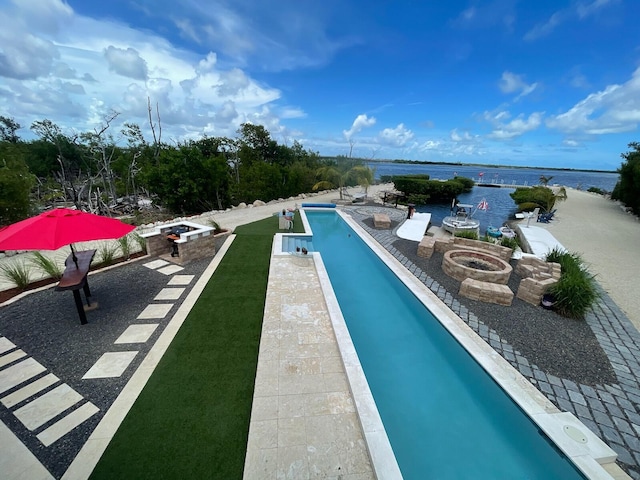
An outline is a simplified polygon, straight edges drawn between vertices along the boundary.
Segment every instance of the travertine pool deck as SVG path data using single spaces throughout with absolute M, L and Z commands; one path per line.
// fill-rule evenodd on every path
M 340 478 L 346 480 L 375 479 L 348 381 L 313 258 L 303 256 L 272 256 L 261 341 L 244 475 L 244 479 L 273 479 Z

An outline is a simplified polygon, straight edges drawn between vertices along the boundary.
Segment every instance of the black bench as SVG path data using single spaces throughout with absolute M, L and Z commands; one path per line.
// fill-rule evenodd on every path
M 65 270 L 58 284 L 55 289 L 57 291 L 63 291 L 72 290 L 76 306 L 80 319 L 80 324 L 86 324 L 87 322 L 85 311 L 79 291 L 82 287 L 84 291 L 87 302 L 87 307 L 91 306 L 90 298 L 91 294 L 88 283 L 87 277 L 91 263 L 96 252 L 96 249 L 72 253 L 65 261 Z

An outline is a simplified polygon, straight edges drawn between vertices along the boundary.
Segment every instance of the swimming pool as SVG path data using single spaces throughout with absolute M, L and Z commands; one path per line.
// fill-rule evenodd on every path
M 585 478 L 564 455 L 559 455 L 557 449 L 540 430 L 452 336 L 413 293 L 389 269 L 335 212 L 307 212 L 307 217 L 313 231 L 313 248 L 321 253 L 335 293 L 404 478 L 446 478 L 573 479 Z

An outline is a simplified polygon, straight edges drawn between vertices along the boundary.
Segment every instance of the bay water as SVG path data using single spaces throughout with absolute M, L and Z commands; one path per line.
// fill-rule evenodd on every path
M 472 165 L 414 164 L 383 162 L 371 162 L 367 165 L 374 170 L 376 181 L 385 176 L 415 174 L 429 174 L 431 179 L 447 180 L 459 176 L 468 177 L 475 181 L 476 185 L 471 192 L 460 195 L 457 200 L 461 203 L 473 205 L 473 218 L 480 221 L 480 235 L 484 234 L 488 226 L 499 227 L 513 218 L 518 208 L 510 196 L 517 186 L 531 186 L 540 185 L 542 176 L 550 179 L 547 185 L 558 185 L 581 190 L 586 190 L 592 186 L 611 193 L 619 178 L 618 173 L 571 170 L 556 170 L 540 168 L 485 167 Z M 444 217 L 451 214 L 451 203 L 444 204 L 430 204 L 417 206 L 415 211 L 431 213 L 431 225 L 440 226 Z M 476 210 L 477 205 L 484 199 L 488 205 L 488 210 Z

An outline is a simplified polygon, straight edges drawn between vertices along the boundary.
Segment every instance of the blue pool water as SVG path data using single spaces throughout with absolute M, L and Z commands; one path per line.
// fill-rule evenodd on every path
M 306 211 L 313 233 L 313 246 L 321 254 L 402 473 L 405 479 L 560 479 L 584 479 L 572 463 L 562 456 L 534 424 L 442 326 L 411 292 L 366 245 L 335 212 L 312 212 Z

